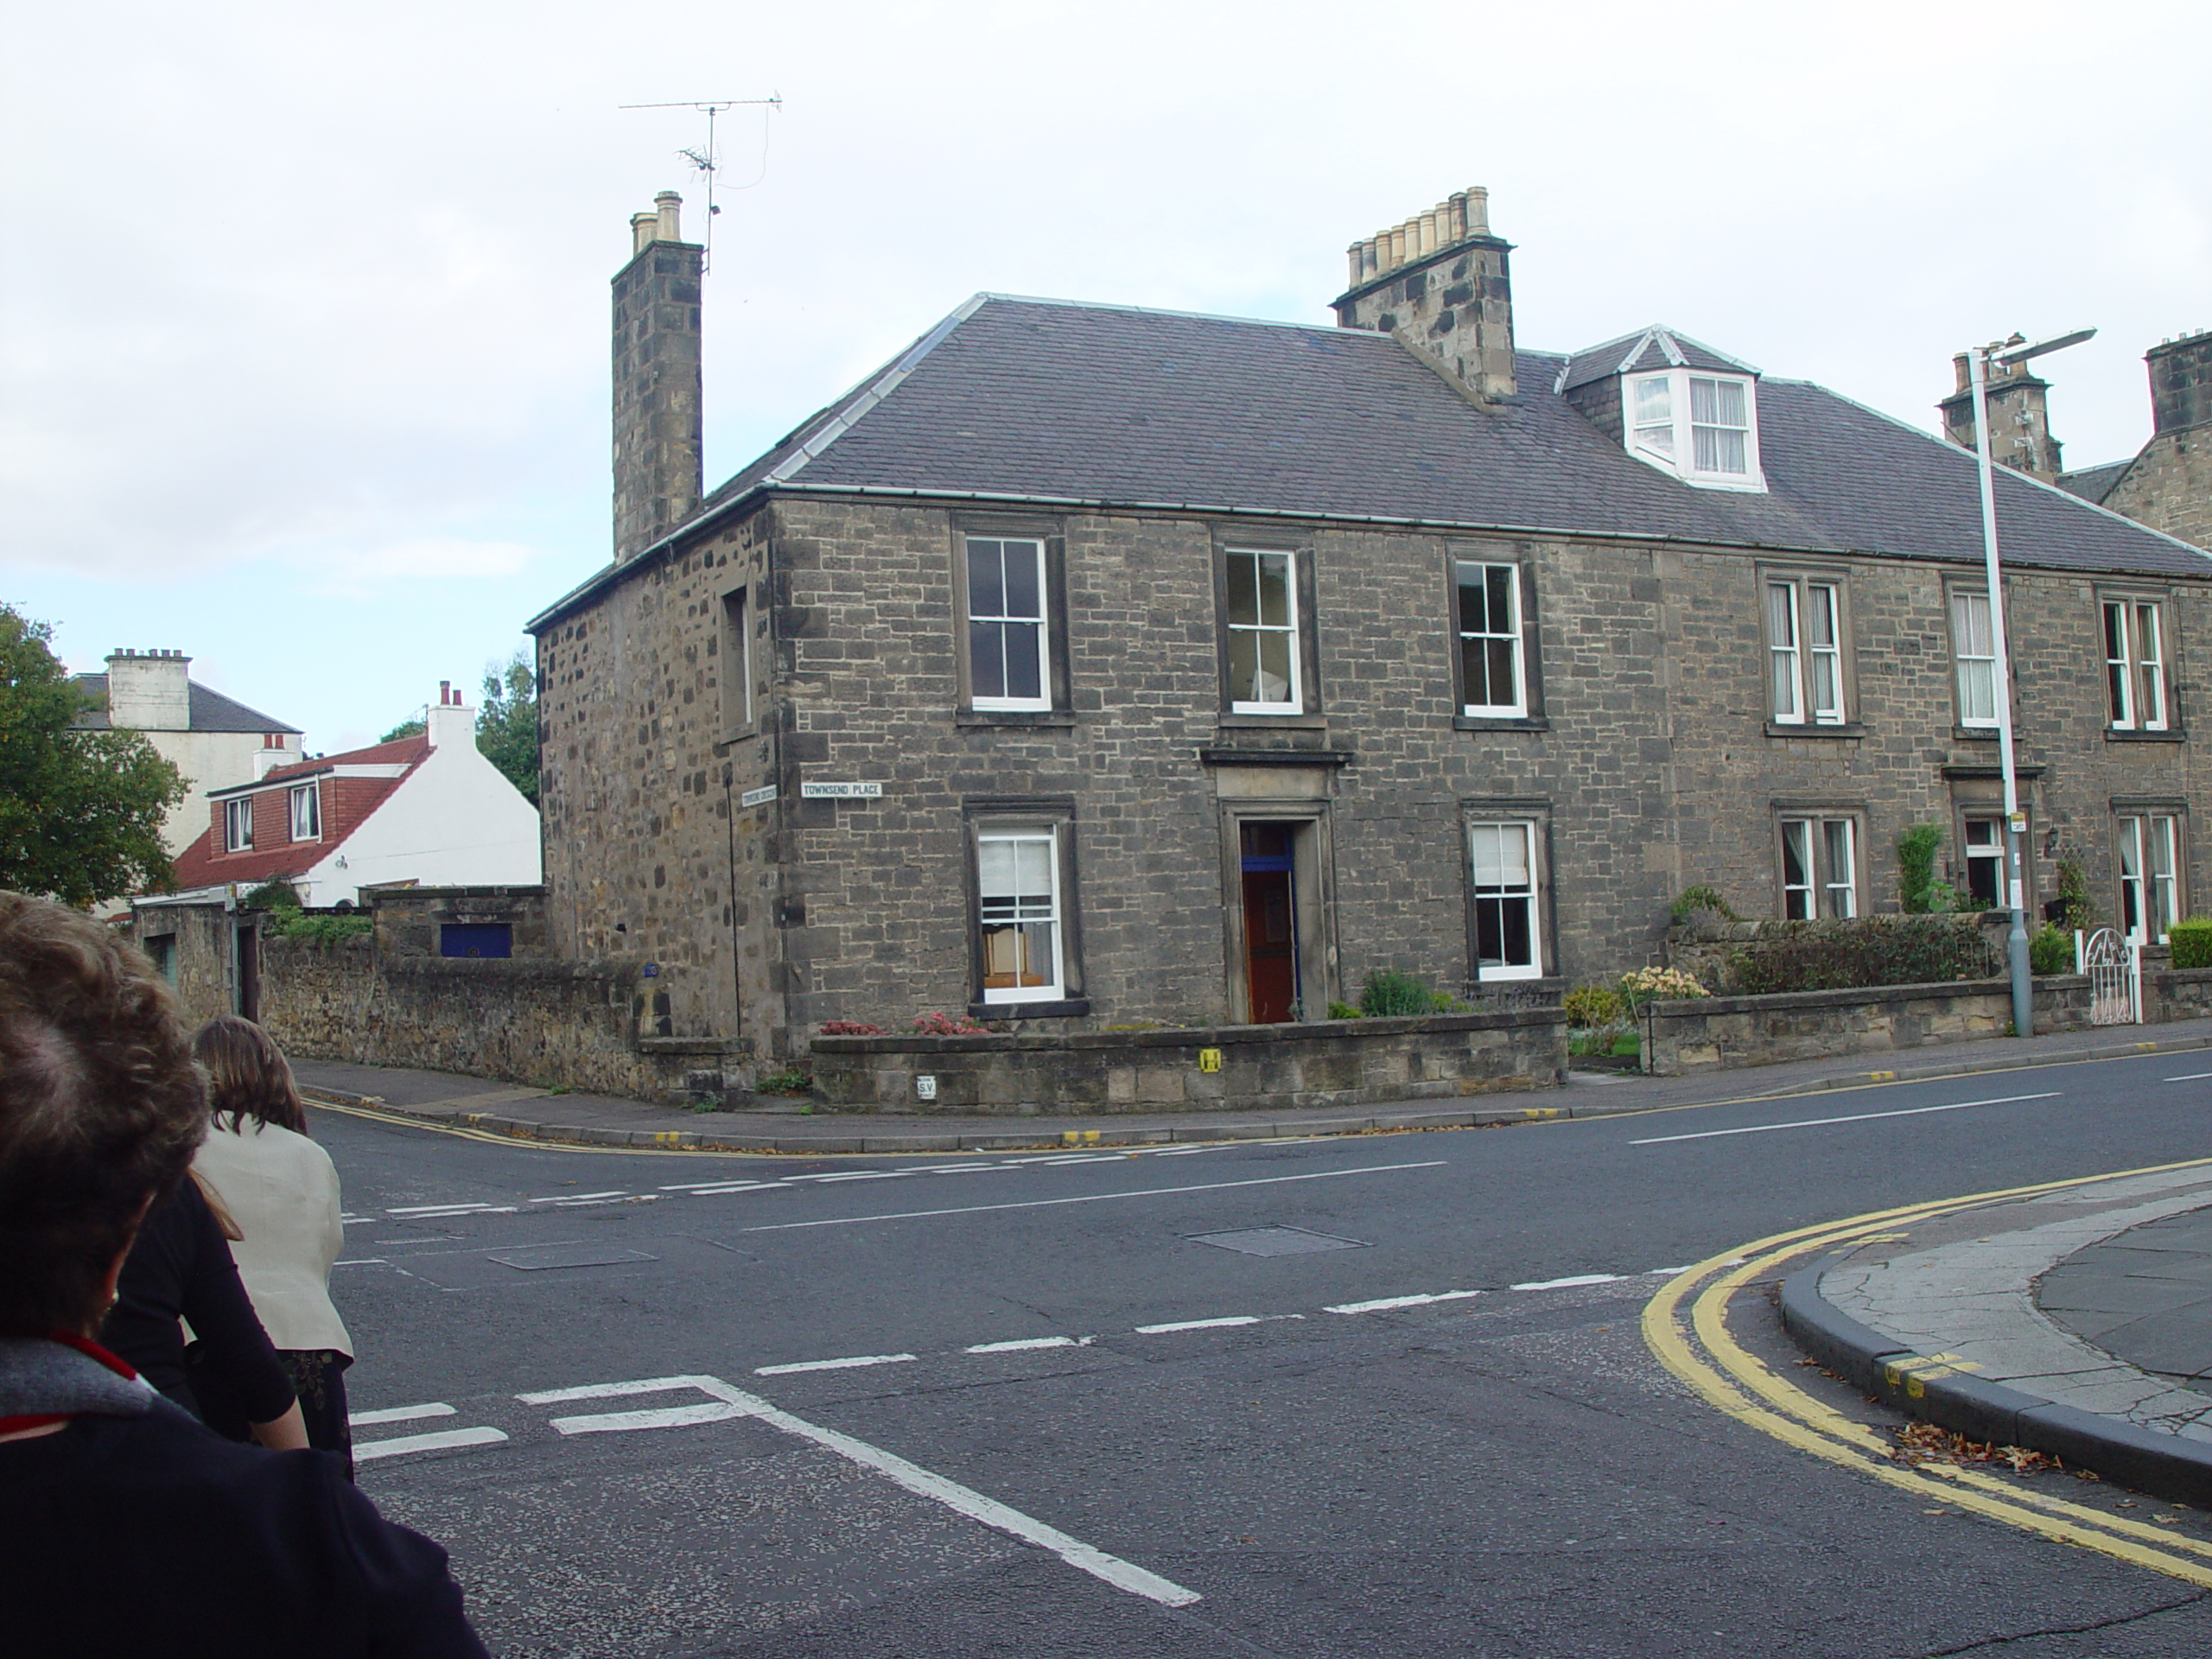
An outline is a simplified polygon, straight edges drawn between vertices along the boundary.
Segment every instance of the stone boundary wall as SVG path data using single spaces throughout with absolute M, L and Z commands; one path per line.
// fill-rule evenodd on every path
M 1657 1076 L 1895 1051 L 2007 1033 L 2012 1017 L 2009 981 L 1998 980 L 1656 1001 L 1644 1023 L 1648 1068 Z M 2038 977 L 2034 982 L 2034 1016 L 2037 1033 L 2084 1029 L 2089 1026 L 2089 982 L 2085 976 Z M 2206 975 L 2205 995 L 2212 997 L 2212 970 L 2194 970 Z M 2154 976 L 2146 971 L 2146 1002 Z
M 966 1037 L 817 1037 L 811 1044 L 814 1095 L 833 1110 L 855 1113 L 1039 1115 L 1294 1109 L 1544 1088 L 1560 1082 L 1567 1063 L 1566 1017 L 1554 994 L 1550 1005 L 1506 1011 L 1284 1025 Z M 935 1099 L 920 1099 L 916 1079 L 935 1078 Z M 1219 1052 L 1219 1070 L 1201 1069 L 1208 1051 Z
M 470 960 L 382 954 L 364 937 L 327 944 L 270 938 L 264 940 L 260 1022 L 289 1053 L 302 1058 L 423 1069 L 649 1101 L 720 1099 L 732 1084 L 724 1067 L 734 1056 L 732 1044 L 639 1035 L 639 1016 L 651 1008 L 637 964 L 610 962 L 571 963 L 543 958 Z

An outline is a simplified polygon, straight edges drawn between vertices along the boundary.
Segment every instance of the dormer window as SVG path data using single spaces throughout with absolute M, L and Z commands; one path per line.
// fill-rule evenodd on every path
M 1750 378 L 1701 373 L 1685 367 L 1662 372 L 1628 376 L 1625 397 L 1630 452 L 1700 486 L 1764 491 L 1757 431 L 1755 385 Z

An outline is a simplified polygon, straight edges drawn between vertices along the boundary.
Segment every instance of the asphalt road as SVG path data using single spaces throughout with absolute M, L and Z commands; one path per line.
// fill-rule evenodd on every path
M 491 1141 L 319 1110 L 353 1217 L 334 1287 L 361 1354 L 351 1377 L 365 1488 L 387 1512 L 445 1541 L 493 1650 L 506 1656 L 2196 1656 L 2212 1651 L 2212 1592 L 1957 1512 L 1932 1512 L 1717 1414 L 1660 1368 L 1639 1335 L 1638 1313 L 1671 1271 L 1781 1230 L 1907 1203 L 2212 1154 L 2212 1086 L 2190 1057 L 2152 1057 L 1772 1101 L 1501 1128 L 1117 1153 L 820 1160 L 591 1153 Z M 1757 1285 L 1731 1311 L 1738 1335 L 1787 1368 L 1794 1356 Z M 1868 1422 L 1881 1411 L 1799 1370 Z M 2082 1486 L 2069 1498 L 2126 1505 L 2119 1488 Z

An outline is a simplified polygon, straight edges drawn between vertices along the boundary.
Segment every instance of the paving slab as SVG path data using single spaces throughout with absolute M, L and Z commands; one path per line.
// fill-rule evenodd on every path
M 1874 1239 L 1794 1275 L 1782 1287 L 1785 1322 L 1816 1355 L 1865 1378 L 1902 1353 L 1954 1356 L 1955 1386 L 1929 1382 L 1908 1408 L 1977 1440 L 1996 1434 L 2185 1502 L 2212 1500 L 2212 1299 L 2199 1281 L 2146 1276 L 2182 1261 L 2212 1264 L 2212 1172 L 2196 1167 L 2086 1183 L 2025 1202 L 2001 1202 Z

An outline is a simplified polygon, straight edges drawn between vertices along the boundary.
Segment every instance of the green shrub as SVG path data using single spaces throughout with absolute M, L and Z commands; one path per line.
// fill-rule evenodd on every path
M 1943 920 L 1878 917 L 1854 920 L 1787 923 L 1764 934 L 1755 948 L 1739 952 L 1733 965 L 1738 983 L 1749 995 L 1955 982 L 1997 976 L 2001 969 L 1980 928 Z
M 246 893 L 239 901 L 242 907 L 257 910 L 299 910 L 300 900 L 295 890 L 285 879 L 276 878 L 261 883 Z
M 2175 969 L 2212 967 L 2212 918 L 2194 918 L 2175 923 L 2168 931 L 2172 965 Z
M 1357 1019 L 1363 1017 L 1361 1010 L 1353 1005 L 1337 1000 L 1331 1000 L 1327 1005 L 1327 1018 L 1333 1020 Z
M 1946 837 L 1942 826 L 1929 822 L 1910 827 L 1895 842 L 1898 859 L 1900 897 L 1903 909 L 1906 913 L 1926 913 L 1944 906 L 1934 902 L 1933 893 L 1935 859 Z
M 1624 1016 L 1624 1005 L 1618 991 L 1603 984 L 1588 984 L 1573 987 L 1563 997 L 1563 1006 L 1571 1027 L 1591 1028 L 1613 1024 Z
M 1364 1016 L 1376 1018 L 1426 1015 L 1438 1011 L 1437 995 L 1415 976 L 1392 969 L 1380 969 L 1370 973 L 1363 984 L 1358 1008 Z
M 1700 910 L 1711 911 L 1731 921 L 1740 918 L 1717 889 L 1708 885 L 1699 884 L 1688 887 L 1674 900 L 1670 909 L 1671 920 L 1678 925 L 1687 922 L 1691 914 Z
M 2075 953 L 2072 935 L 2052 925 L 2047 924 L 2030 938 L 2031 968 L 2036 976 L 2070 975 L 2075 969 Z M 2212 930 L 2212 923 L 2206 923 L 2207 930 Z
M 1618 982 L 1621 997 L 1630 1014 L 1633 1017 L 1643 1005 L 1651 1001 L 1703 998 L 1711 995 L 1709 989 L 1692 974 L 1680 969 L 1658 967 L 1645 967 L 1624 974 Z
M 796 1065 L 786 1065 L 780 1070 L 760 1076 L 755 1086 L 755 1092 L 784 1095 L 804 1095 L 810 1091 L 812 1082 L 810 1074 Z
M 308 915 L 296 909 L 272 911 L 271 930 L 280 938 L 327 945 L 372 931 L 373 919 L 365 915 L 333 913 Z
M 2096 911 L 2087 875 L 2078 859 L 2060 859 L 2056 868 L 2058 897 L 2063 908 L 2060 925 L 2069 931 L 2090 931 L 2095 926 Z

